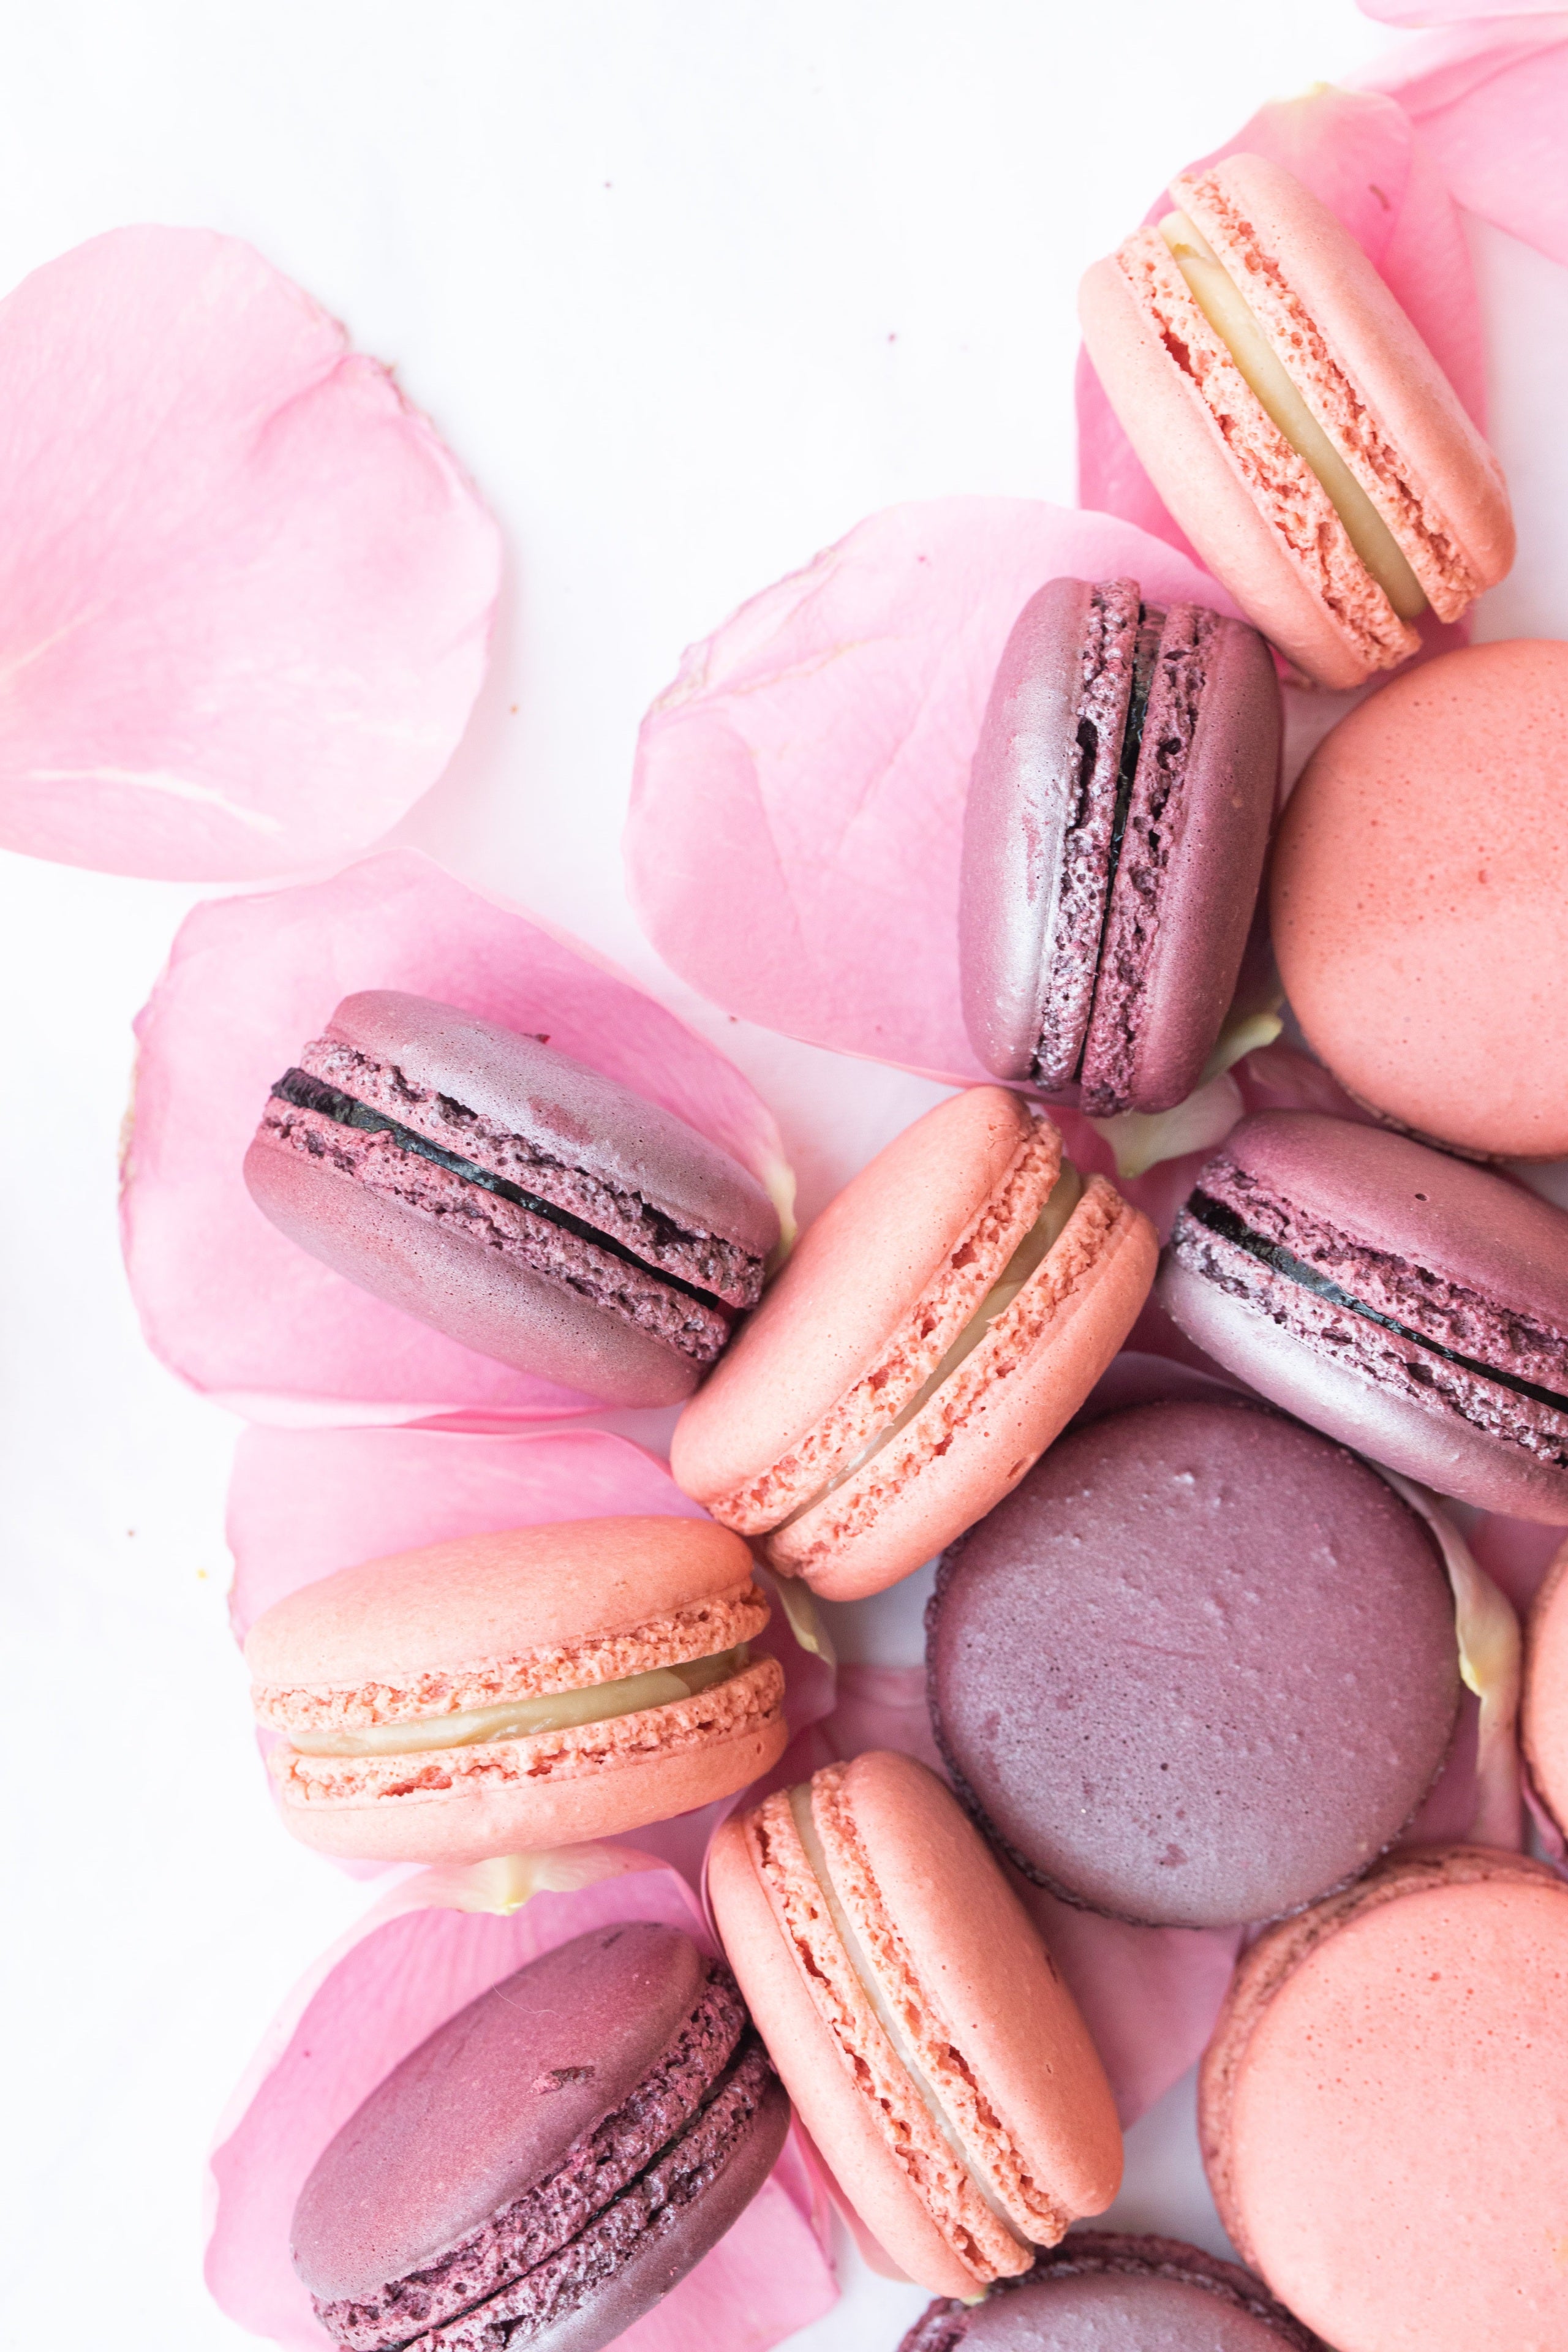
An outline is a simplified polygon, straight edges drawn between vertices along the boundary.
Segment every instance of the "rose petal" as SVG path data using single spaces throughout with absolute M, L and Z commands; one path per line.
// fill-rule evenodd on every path
M 1379 91 L 1320 87 L 1300 99 L 1267 104 L 1229 142 L 1185 169 L 1201 170 L 1229 154 L 1245 152 L 1267 155 L 1300 177 L 1358 239 L 1439 361 L 1472 416 L 1484 423 L 1484 361 L 1479 312 L 1468 254 L 1451 195 L 1401 106 Z M 1165 509 L 1112 412 L 1091 366 L 1080 352 L 1078 374 L 1079 493 L 1082 504 L 1122 516 L 1192 556 L 1191 546 Z M 1171 207 L 1163 189 L 1144 218 L 1154 221 Z
M 1153 598 L 1194 597 L 1234 611 L 1206 575 L 1121 520 L 1022 500 L 957 499 L 898 507 L 869 518 L 805 569 L 754 598 L 684 658 L 679 677 L 649 711 L 641 732 L 626 845 L 628 887 L 645 929 L 668 964 L 723 1008 L 798 1038 L 964 1084 L 981 1076 L 961 1020 L 956 950 L 958 863 L 970 765 L 986 698 L 1005 638 L 1029 594 L 1054 575 L 1136 576 Z
M 618 1846 L 576 1849 L 542 1858 L 544 1880 L 569 1891 L 535 1893 L 514 1910 L 504 1864 L 419 1874 L 400 1883 L 308 1976 L 273 2023 L 220 2126 L 211 2165 L 207 2286 L 222 2308 L 247 2329 L 300 2352 L 320 2352 L 330 2345 L 288 2255 L 291 2210 L 310 2168 L 336 2131 L 393 2065 L 470 1999 L 531 1958 L 602 1924 L 635 1918 L 660 1919 L 687 1930 L 710 1952 L 715 1948 L 689 1887 L 649 1856 Z M 678 2352 L 696 2342 L 714 2352 L 758 2352 L 826 2311 L 837 2296 L 817 2199 L 799 2153 L 787 2148 L 773 2174 L 726 2237 L 649 2315 L 616 2340 L 637 2352 Z
M 270 876 L 341 857 L 384 832 L 442 772 L 465 726 L 482 676 L 500 564 L 498 530 L 449 452 L 378 362 L 349 352 L 343 329 L 245 243 L 205 231 L 136 226 L 98 237 L 34 272 L 0 304 L 0 598 L 6 696 L 0 725 L 0 843 L 31 854 L 110 871 L 194 879 Z
M 1406 110 L 1455 201 L 1563 264 L 1568 264 L 1568 184 L 1562 167 L 1563 124 L 1568 118 L 1568 15 L 1544 5 L 1455 5 L 1453 0 L 1384 0 L 1366 11 L 1395 23 L 1447 24 L 1452 28 L 1407 44 L 1356 78 L 1364 87 L 1392 96 Z M 1499 16 L 1517 20 L 1502 24 L 1455 21 Z
M 1374 20 L 1403 26 L 1419 27 L 1499 18 L 1519 18 L 1563 14 L 1561 0 L 1357 0 L 1363 14 Z
M 478 1355 L 351 1285 L 284 1238 L 249 1201 L 240 1165 L 272 1084 L 348 992 L 370 987 L 399 988 L 440 998 L 550 1042 L 682 1116 L 752 1169 L 787 1213 L 793 1183 L 773 1118 L 739 1072 L 673 1016 L 583 949 L 458 882 L 415 851 L 381 854 L 327 882 L 199 905 L 181 926 L 168 964 L 137 1024 L 141 1050 L 124 1175 L 122 1228 L 129 1276 L 149 1345 L 182 1379 L 255 1418 L 278 1421 L 410 1419 L 464 1412 L 522 1419 L 589 1410 L 595 1401 Z

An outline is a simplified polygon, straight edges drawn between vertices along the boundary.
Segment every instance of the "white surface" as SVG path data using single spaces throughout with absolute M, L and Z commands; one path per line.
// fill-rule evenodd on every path
M 616 842 L 637 718 L 692 636 L 880 503 L 963 489 L 1071 497 L 1072 290 L 1080 268 L 1141 215 L 1160 176 L 1231 132 L 1261 100 L 1347 71 L 1385 45 L 1347 0 L 1125 2 L 1115 13 L 1024 0 L 5 0 L 0 110 L 0 284 L 98 229 L 150 216 L 244 233 L 341 314 L 441 424 L 506 526 L 510 579 L 494 673 L 468 745 L 405 832 L 614 953 L 736 1056 L 776 1105 L 810 1210 L 937 1090 L 728 1024 L 660 974 L 621 897 Z M 248 2341 L 206 2301 L 199 2278 L 201 2164 L 212 2120 L 288 1986 L 367 1896 L 279 1833 L 255 1764 L 240 1668 L 225 1628 L 222 1496 L 235 1425 L 178 1388 L 142 1350 L 115 1250 L 113 1148 L 130 1067 L 129 1025 L 192 892 L 0 859 L 13 1131 L 0 1232 L 6 1786 L 4 2344 L 109 2333 L 121 2352 L 215 2352 Z M 1499 436 L 1521 498 L 1526 550 L 1489 633 L 1568 627 L 1549 556 L 1565 519 L 1554 394 L 1532 371 L 1542 305 L 1568 328 L 1560 275 L 1489 232 L 1478 240 L 1498 345 Z M 1133 2133 L 1124 2215 L 1218 2243 L 1194 2148 L 1188 2084 Z M 891 2346 L 923 2299 L 847 2267 L 845 2302 L 796 2344 L 822 2352 Z M 859 1635 L 876 1655 L 915 1655 L 919 1624 L 906 1595 L 891 1597 Z

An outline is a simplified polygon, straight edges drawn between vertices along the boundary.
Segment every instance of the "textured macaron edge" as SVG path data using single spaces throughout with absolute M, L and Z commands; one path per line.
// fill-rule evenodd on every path
M 1229 2167 L 1230 2118 L 1250 2042 L 1273 1998 L 1324 1943 L 1357 1918 L 1405 1897 L 1448 1886 L 1493 1881 L 1548 1885 L 1568 1897 L 1568 1885 L 1546 1864 L 1495 1848 L 1456 1845 L 1408 1851 L 1388 1856 L 1355 1882 L 1264 1931 L 1239 1961 L 1199 2071 L 1198 2126 L 1201 2155 L 1221 2222 L 1245 2261 L 1255 2259 Z

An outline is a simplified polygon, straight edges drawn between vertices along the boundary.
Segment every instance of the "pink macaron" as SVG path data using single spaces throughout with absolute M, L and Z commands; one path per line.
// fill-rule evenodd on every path
M 286 1823 L 302 1842 L 334 1856 L 386 1861 L 462 1862 L 608 1835 L 679 1813 L 740 1790 L 779 1759 L 786 1742 L 783 1671 L 774 1658 L 748 1651 L 771 1614 L 742 1541 L 702 1520 L 647 1517 L 579 1521 L 479 1536 L 345 1569 L 284 1599 L 256 1620 L 245 1645 L 258 1720 L 279 1738 L 269 1756 Z
M 1169 510 L 1247 616 L 1310 678 L 1329 687 L 1350 688 L 1417 650 L 1415 621 L 1426 609 L 1450 622 L 1509 571 L 1515 548 L 1511 516 L 1502 474 L 1433 356 L 1363 250 L 1329 209 L 1278 163 L 1240 153 L 1172 184 L 1173 211 L 1156 226 L 1142 226 L 1084 278 L 1079 310 L 1087 349 L 1122 426 Z
M 1561 1830 L 1568 1829 L 1568 1545 L 1560 1549 L 1536 1599 L 1528 1622 L 1521 1723 L 1521 1738 L 1535 1793 Z
M 1350 1092 L 1388 1121 L 1476 1157 L 1558 1158 L 1568 1151 L 1568 829 L 1563 823 L 1563 777 L 1568 767 L 1568 644 L 1515 639 L 1452 652 L 1395 680 L 1353 710 L 1321 743 L 1290 799 L 1277 840 L 1271 878 L 1271 926 L 1281 977 L 1307 1041 Z
M 1568 2325 L 1568 1885 L 1541 1863 L 1484 1848 L 1435 1847 L 1394 1856 L 1350 1889 L 1267 1932 L 1244 1956 L 1203 2066 L 1200 2125 L 1205 2158 L 1222 2219 L 1237 2249 L 1292 2312 L 1341 2352 L 1563 2352 Z
M 725 1822 L 710 1853 L 710 1895 L 727 1954 L 763 2036 L 807 2128 L 846 2196 L 897 2263 L 931 2292 L 973 2300 L 992 2280 L 1026 2272 L 1038 2245 L 1057 2243 L 1073 2220 L 1104 2210 L 1120 2185 L 1122 2147 L 1110 2085 L 1079 2014 L 990 1851 L 940 1780 L 907 1755 L 870 1750 Z
M 907 1574 L 988 1511 L 1022 1476 L 1081 1402 L 1130 1330 L 1152 1283 L 1159 1246 L 1152 1225 L 1101 1177 L 1079 1178 L 1051 1122 L 1005 1088 L 979 1086 L 939 1103 L 873 1160 L 815 1221 L 719 1368 L 677 1423 L 670 1461 L 677 1481 L 720 1520 L 752 1539 L 769 1564 L 836 1601 L 875 1593 Z

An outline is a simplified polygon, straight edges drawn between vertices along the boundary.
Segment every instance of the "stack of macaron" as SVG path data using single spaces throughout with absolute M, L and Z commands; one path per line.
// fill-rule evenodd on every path
M 1007 637 L 973 753 L 959 888 L 963 1018 L 986 1083 L 952 1093 L 871 1159 L 783 1255 L 778 1214 L 755 1179 L 692 1126 L 542 1041 L 392 989 L 350 995 L 280 1071 L 243 1168 L 253 1201 L 302 1249 L 458 1342 L 613 1406 L 678 1406 L 670 1467 L 699 1515 L 521 1527 L 338 1567 L 262 1613 L 246 1641 L 257 1716 L 285 1826 L 340 1860 L 457 1865 L 626 1836 L 710 1805 L 709 1948 L 650 1920 L 568 1941 L 454 2011 L 343 2123 L 299 2190 L 291 2252 L 327 2334 L 361 2352 L 595 2352 L 713 2247 L 769 2173 L 791 2123 L 866 2240 L 936 2297 L 904 2352 L 1082 2346 L 1486 2352 L 1568 2346 L 1568 1883 L 1506 1845 L 1408 1841 L 1464 1733 L 1466 1685 L 1509 1727 L 1521 1664 L 1513 1612 L 1481 1576 L 1449 1504 L 1568 1528 L 1568 1219 L 1510 1164 L 1568 1152 L 1568 866 L 1555 806 L 1568 741 L 1568 651 L 1493 645 L 1405 667 L 1326 735 L 1278 821 L 1286 675 L 1347 688 L 1404 664 L 1508 570 L 1513 532 L 1500 470 L 1406 317 L 1337 219 L 1274 163 L 1240 154 L 1194 174 L 1083 284 L 1087 349 L 1137 456 L 1218 583 L 1215 604 L 1147 602 L 1134 579 L 1042 581 Z M 1037 1927 L 1032 1889 L 1133 1927 L 1253 1930 L 1204 2063 L 1200 2131 L 1221 2220 L 1247 2269 L 1168 2239 L 1085 2228 L 1118 2194 L 1122 2145 L 1108 2074 Z M 1300 1035 L 1342 1090 L 1342 1108 L 1257 1112 L 1193 1171 L 1166 1239 L 1121 1183 L 1068 1157 L 1063 1124 L 1171 1111 L 1226 1064 L 1226 1022 L 1262 903 Z M 898 1752 L 786 1758 L 792 1581 L 831 1602 L 866 1601 L 936 1559 L 924 1657 L 931 1732 L 948 1780 Z M 1531 1621 L 1521 1729 L 1543 1841 L 1568 1832 L 1568 1552 Z M 1093 1393 L 1134 1328 L 1212 1377 L 1131 1405 Z

